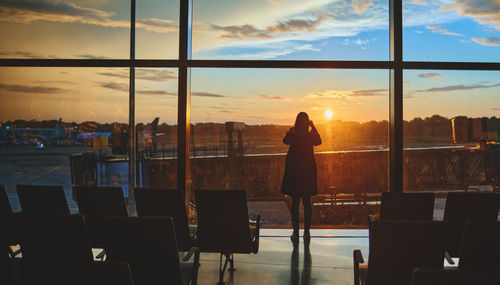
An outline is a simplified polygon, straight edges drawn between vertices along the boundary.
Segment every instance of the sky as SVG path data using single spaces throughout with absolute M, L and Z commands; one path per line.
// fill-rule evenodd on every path
M 247 0 L 193 0 L 193 59 L 336 60 L 389 60 L 389 33 L 388 0 Z M 385 70 L 199 69 L 192 69 L 191 122 L 211 122 L 242 121 L 249 124 L 292 124 L 297 112 L 306 110 L 316 122 L 328 122 L 323 114 L 328 108 L 333 111 L 333 120 L 355 121 L 388 120 L 388 94 L 389 72 Z M 30 0 L 0 0 L 0 58 L 129 58 L 130 8 L 128 1 L 118 0 Z M 128 69 L 114 68 L 0 68 L 0 121 L 19 119 L 59 119 L 70 121 L 128 122 Z M 406 61 L 465 61 L 500 62 L 500 0 L 403 0 L 403 56 Z M 425 117 L 438 114 L 448 117 L 459 116 L 500 116 L 500 72 L 409 70 L 404 72 L 404 118 Z M 175 59 L 178 55 L 179 2 L 170 0 L 137 0 L 136 57 L 146 59 Z M 175 124 L 177 113 L 177 69 L 137 69 L 136 108 L 137 122 L 149 122 L 158 116 L 161 122 Z

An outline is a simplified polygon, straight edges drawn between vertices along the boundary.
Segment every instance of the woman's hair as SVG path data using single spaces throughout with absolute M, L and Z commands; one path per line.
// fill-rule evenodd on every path
M 294 130 L 300 132 L 306 132 L 308 131 L 309 123 L 309 119 L 308 114 L 304 112 L 300 112 L 297 116 L 295 121 Z

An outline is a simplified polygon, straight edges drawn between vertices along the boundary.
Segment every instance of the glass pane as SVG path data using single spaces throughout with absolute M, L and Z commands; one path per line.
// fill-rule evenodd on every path
M 403 39 L 404 59 L 412 61 L 461 61 L 494 62 L 500 61 L 500 27 L 499 23 L 500 7 L 496 1 L 443 0 L 433 1 L 419 0 L 403 1 Z
M 265 227 L 291 227 L 289 211 L 291 201 L 280 193 L 288 147 L 283 142 L 283 137 L 293 124 L 298 113 L 305 110 L 316 126 L 323 143 L 314 148 L 317 167 L 318 195 L 313 200 L 313 227 L 366 227 L 366 213 L 378 210 L 375 202 L 364 205 L 363 200 L 378 201 L 380 193 L 387 190 L 388 71 L 342 70 L 283 70 L 243 69 L 192 69 L 191 116 L 191 159 L 192 189 L 246 189 L 251 213 L 262 213 Z
M 141 169 L 139 177 L 138 185 L 144 187 L 164 188 L 175 189 L 177 180 L 176 173 L 177 164 L 176 160 L 177 148 L 177 90 L 178 86 L 177 73 L 177 69 L 153 68 L 140 68 L 136 70 L 136 124 L 138 152 L 138 157 Z
M 15 208 L 19 210 L 16 194 L 16 184 L 53 185 L 62 185 L 65 189 L 68 203 L 72 212 L 77 212 L 77 206 L 73 199 L 72 185 L 122 186 L 128 196 L 128 69 L 80 68 L 0 68 L 0 170 L 0 180 L 7 188 Z
M 340 1 L 303 1 L 299 0 L 237 1 L 223 0 L 195 1 L 193 11 L 193 59 L 215 59 L 308 60 L 388 60 L 389 52 L 389 36 L 388 1 L 360 1 L 356 0 Z
M 441 71 L 413 70 L 404 72 L 405 83 L 404 92 L 404 191 L 432 191 L 439 193 L 450 191 L 463 191 L 468 189 L 487 190 L 498 185 L 500 169 L 497 164 L 500 160 L 498 145 L 500 128 L 500 99 L 499 95 L 500 87 L 498 80 L 500 72 L 482 71 Z M 444 208 L 444 197 L 441 202 L 436 203 L 437 215 L 442 216 Z
M 0 1 L 0 37 L 3 41 L 0 45 L 0 57 L 5 58 L 80 58 L 84 59 L 103 58 L 129 58 L 130 22 L 130 1 L 115 0 L 103 1 L 42 1 Z
M 136 58 L 143 59 L 177 59 L 179 51 L 178 47 L 179 35 L 179 0 L 137 0 L 136 5 Z

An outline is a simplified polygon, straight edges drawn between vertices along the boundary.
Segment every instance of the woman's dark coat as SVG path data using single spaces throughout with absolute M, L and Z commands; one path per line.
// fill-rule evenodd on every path
M 294 132 L 293 128 L 291 128 L 283 139 L 284 144 L 290 145 L 286 158 L 285 169 L 281 191 L 281 193 L 291 196 L 312 196 L 317 194 L 317 174 L 316 163 L 313 150 L 313 146 L 321 145 L 321 140 L 320 136 L 315 128 L 312 128 L 311 132 Z

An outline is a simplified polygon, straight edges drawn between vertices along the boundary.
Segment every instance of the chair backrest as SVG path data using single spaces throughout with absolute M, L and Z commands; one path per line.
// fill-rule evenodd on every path
M 380 219 L 401 220 L 411 220 L 432 221 L 433 217 L 434 203 L 434 193 L 401 193 L 383 192 L 381 198 L 380 215 Z
M 102 216 L 97 218 L 99 229 L 100 238 L 104 243 L 104 247 L 108 261 L 129 263 L 131 268 L 135 284 L 182 284 L 178 253 L 173 222 L 171 217 L 124 217 Z
M 12 226 L 12 221 L 11 221 L 13 214 L 13 210 L 11 206 L 7 191 L 4 185 L 0 185 L 0 228 L 2 229 L 1 233 L 2 247 L 4 242 L 9 245 L 13 244 L 17 244 L 17 240 L 15 232 Z
M 462 241 L 459 264 L 460 269 L 500 269 L 500 222 L 494 221 L 467 221 Z
M 461 192 L 457 193 L 447 193 L 444 215 L 444 220 L 450 223 L 450 230 L 447 242 L 447 250 L 451 256 L 459 256 L 460 246 L 464 230 L 466 220 L 487 220 L 496 221 L 498 216 L 499 204 L 499 199 L 496 193 Z
M 49 214 L 69 214 L 69 210 L 63 186 L 28 185 L 18 184 L 16 187 L 21 207 L 23 213 L 42 214 L 44 213 Z
M 195 190 L 195 196 L 198 222 L 197 233 L 197 240 L 201 250 L 226 253 L 251 253 L 251 236 L 249 228 L 249 221 L 246 194 L 245 190 Z
M 78 262 L 74 261 L 58 262 L 45 262 L 36 262 L 28 264 L 23 264 L 21 278 L 22 280 L 21 285 L 45 284 L 58 285 L 64 285 L 68 284 L 77 285 L 133 285 L 132 277 L 129 265 L 126 263 L 100 262 Z
M 127 216 L 128 214 L 127 208 L 122 188 L 120 187 L 84 187 L 76 186 L 74 187 L 80 214 L 85 216 L 86 223 L 91 245 L 98 248 L 102 247 L 102 243 L 98 239 L 99 236 L 97 232 L 96 217 L 105 215 L 118 216 Z
M 79 215 L 49 214 L 23 214 L 14 216 L 15 225 L 18 233 L 23 257 L 23 261 L 28 262 L 44 260 L 62 261 L 69 260 L 92 261 L 93 257 L 86 230 L 83 216 Z
M 193 246 L 192 245 L 187 215 L 182 191 L 173 189 L 140 188 L 135 188 L 135 193 L 136 208 L 138 216 L 170 216 L 174 219 L 174 223 L 177 241 L 178 241 L 179 250 L 186 251 Z
M 422 269 L 418 268 L 413 272 L 412 285 L 474 285 L 478 284 L 483 285 L 496 285 L 500 284 L 500 270 L 457 270 L 435 269 Z
M 419 221 L 400 221 L 378 220 L 373 223 L 373 229 L 374 233 L 370 247 L 367 277 L 367 285 L 381 284 L 390 285 L 405 285 L 410 284 L 413 270 L 418 267 L 429 268 L 443 268 L 445 234 L 447 229 L 445 222 Z
M 0 219 L 2 219 L 4 217 L 9 216 L 13 214 L 13 210 L 11 206 L 7 191 L 5 187 L 5 186 L 0 184 Z

